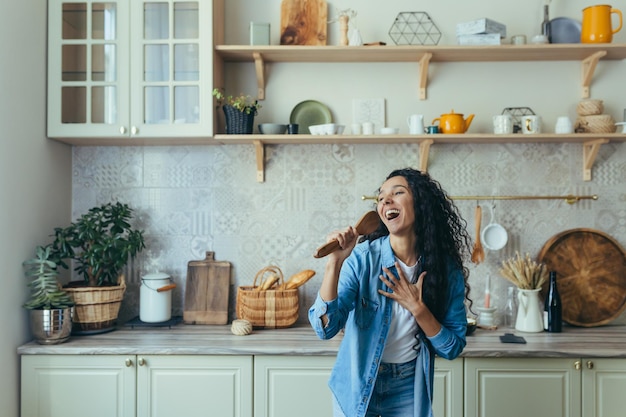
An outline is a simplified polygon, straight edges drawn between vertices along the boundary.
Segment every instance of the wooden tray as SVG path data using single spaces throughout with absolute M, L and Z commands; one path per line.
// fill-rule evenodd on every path
M 538 260 L 546 264 L 549 270 L 557 272 L 557 283 L 563 306 L 562 315 L 565 322 L 576 326 L 589 327 L 604 325 L 616 318 L 626 309 L 626 253 L 617 241 L 605 233 L 593 229 L 579 228 L 565 231 L 554 236 L 545 243 L 538 256 Z M 546 281 L 541 294 L 547 294 L 548 283 Z

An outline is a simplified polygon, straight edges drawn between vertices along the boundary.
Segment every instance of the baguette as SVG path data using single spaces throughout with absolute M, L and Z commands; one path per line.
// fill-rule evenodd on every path
M 308 269 L 299 272 L 291 276 L 281 287 L 281 289 L 295 289 L 303 285 L 315 275 L 315 271 Z

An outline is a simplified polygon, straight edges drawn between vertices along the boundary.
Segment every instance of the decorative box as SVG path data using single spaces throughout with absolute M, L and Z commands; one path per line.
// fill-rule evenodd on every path
M 500 35 L 497 33 L 491 33 L 489 34 L 461 35 L 457 35 L 457 41 L 458 45 L 500 45 L 501 43 Z
M 506 25 L 487 18 L 483 18 L 476 20 L 457 24 L 456 29 L 456 33 L 457 37 L 461 35 L 467 35 L 490 34 L 499 33 L 501 38 L 506 38 Z

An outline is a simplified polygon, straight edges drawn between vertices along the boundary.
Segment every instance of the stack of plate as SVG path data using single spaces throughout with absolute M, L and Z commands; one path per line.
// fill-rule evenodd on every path
M 581 25 L 579 21 L 570 18 L 562 17 L 551 19 L 549 25 L 550 43 L 580 43 Z
M 321 102 L 313 100 L 307 100 L 297 104 L 292 111 L 290 115 L 290 123 L 299 125 L 299 132 L 302 134 L 310 134 L 309 126 L 326 124 L 332 123 L 332 117 L 329 108 Z

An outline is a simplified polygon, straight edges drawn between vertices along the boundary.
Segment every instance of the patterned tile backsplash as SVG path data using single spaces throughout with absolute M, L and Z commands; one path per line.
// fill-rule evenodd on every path
M 372 195 L 392 169 L 418 165 L 419 146 L 409 144 L 360 145 L 284 145 L 267 147 L 265 183 L 256 183 L 254 147 L 249 145 L 177 147 L 75 147 L 73 151 L 73 216 L 78 216 L 93 206 L 110 201 L 124 201 L 136 210 L 136 225 L 145 230 L 147 248 L 126 269 L 128 288 L 120 314 L 121 322 L 137 317 L 139 310 L 139 289 L 142 274 L 158 271 L 167 272 L 178 286 L 173 292 L 172 305 L 174 315 L 182 315 L 187 264 L 191 260 L 203 260 L 207 251 L 214 251 L 216 260 L 232 262 L 229 319 L 234 319 L 236 289 L 240 285 L 251 285 L 257 271 L 270 264 L 279 265 L 286 278 L 303 269 L 314 269 L 318 274 L 300 289 L 300 322 L 307 322 L 306 313 L 315 298 L 322 276 L 325 261 L 312 258 L 312 254 L 331 230 L 352 224 L 364 212 L 372 208 L 373 202 L 360 199 L 364 195 Z M 622 143 L 602 145 L 589 183 L 582 180 L 582 146 L 574 144 L 534 144 L 481 145 L 477 144 L 439 145 L 430 148 L 429 172 L 453 196 L 496 195 L 599 195 L 598 201 L 585 200 L 571 205 L 561 200 L 530 200 L 482 201 L 484 226 L 489 222 L 489 206 L 495 203 L 497 220 L 509 231 L 509 241 L 503 250 L 487 252 L 486 261 L 478 266 L 470 264 L 471 297 L 477 305 L 482 305 L 486 276 L 491 276 L 493 304 L 502 312 L 508 285 L 498 272 L 501 261 L 519 252 L 536 256 L 545 242 L 556 233 L 573 228 L 593 228 L 608 233 L 626 247 L 626 146 Z M 473 236 L 475 200 L 456 200 Z M 626 323 L 625 313 L 614 322 Z

